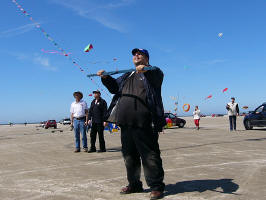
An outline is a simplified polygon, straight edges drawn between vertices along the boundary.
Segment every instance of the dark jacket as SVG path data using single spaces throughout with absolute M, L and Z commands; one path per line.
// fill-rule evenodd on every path
M 161 94 L 161 87 L 163 80 L 164 75 L 162 71 L 157 67 L 152 67 L 152 70 L 148 70 L 147 72 L 140 74 L 143 76 L 144 82 L 144 86 L 146 90 L 147 94 L 146 93 L 147 99 L 146 98 L 147 106 L 152 114 L 152 120 L 154 127 L 155 131 L 162 131 L 162 129 L 166 124 L 166 122 L 164 116 L 164 111 Z M 126 80 L 131 73 L 131 72 L 127 73 L 126 73 L 119 77 L 120 78 L 115 79 L 110 76 L 101 79 L 103 84 L 106 86 L 110 93 L 114 94 L 114 96 L 110 105 L 110 106 L 107 111 L 106 119 L 109 117 L 112 110 L 117 103 L 120 97 L 121 97 L 122 89 Z
M 101 98 L 100 98 L 98 102 L 97 103 L 96 105 L 95 103 L 96 99 L 94 99 L 91 103 L 91 105 L 89 109 L 88 118 L 90 121 L 92 118 L 92 123 L 100 123 L 104 122 L 105 117 L 107 112 L 107 104 L 105 100 Z

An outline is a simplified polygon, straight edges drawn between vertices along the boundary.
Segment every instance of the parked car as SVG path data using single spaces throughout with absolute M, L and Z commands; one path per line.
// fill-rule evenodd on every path
M 246 130 L 250 130 L 254 128 L 252 127 L 266 127 L 266 102 L 265 102 L 254 110 L 255 111 L 250 111 L 244 118 L 243 122 Z
M 64 119 L 63 120 L 63 125 L 70 125 L 71 123 L 71 122 L 70 118 L 66 118 Z
M 57 125 L 56 120 L 48 120 L 45 125 L 45 129 L 47 129 L 51 127 L 53 127 L 55 130 L 57 127 Z
M 215 117 L 223 117 L 225 115 L 223 114 L 213 114 L 210 116 Z
M 166 118 L 170 118 L 172 120 L 173 124 L 173 126 L 178 126 L 179 128 L 183 128 L 185 126 L 186 122 L 184 119 L 179 118 L 173 114 L 171 113 L 165 113 L 164 116 Z

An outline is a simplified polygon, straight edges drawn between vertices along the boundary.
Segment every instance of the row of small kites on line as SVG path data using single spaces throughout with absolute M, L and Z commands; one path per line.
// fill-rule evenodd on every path
M 184 112 L 189 112 L 190 108 L 191 108 L 190 104 L 186 103 L 182 106 Z M 177 110 L 178 102 L 177 100 L 176 102 L 177 98 L 173 96 L 170 96 L 171 99 L 175 101 L 174 105 L 175 103 L 175 106 L 174 111 L 176 112 Z M 209 95 L 205 98 L 205 100 L 210 99 L 214 96 L 211 94 Z M 227 89 L 229 88 L 225 88 L 221 91 L 224 93 L 229 90 Z M 248 106 L 243 106 L 242 109 L 248 109 Z
M 49 50 L 41 49 L 42 52 L 48 54 L 55 54 L 59 55 L 68 56 L 72 54 L 73 53 L 67 52 L 69 53 L 64 53 L 59 51 L 53 50 Z M 112 62 L 110 61 L 96 61 L 92 62 L 87 62 L 90 64 L 108 64 Z M 88 52 L 93 49 L 93 45 L 91 44 L 90 44 L 86 46 L 84 50 L 84 52 Z M 113 58 L 112 61 L 113 62 L 117 61 L 118 60 L 117 58 Z
M 55 54 L 63 55 L 65 57 L 69 59 L 72 64 L 78 68 L 79 68 L 80 71 L 85 74 L 85 71 L 81 65 L 80 65 L 78 60 L 72 56 L 72 53 L 68 52 L 64 49 L 61 46 L 58 42 L 54 40 L 51 35 L 47 33 L 45 29 L 41 26 L 41 24 L 36 21 L 31 14 L 30 14 L 22 7 L 23 6 L 16 1 L 18 0 L 9 0 L 11 1 L 15 4 L 17 8 L 21 11 L 23 15 L 29 19 L 35 26 L 38 30 L 40 30 L 43 35 L 51 42 L 58 51 L 54 50 L 46 50 L 42 49 L 42 50 L 44 53 Z M 110 94 L 105 90 L 101 88 L 99 84 L 90 77 L 86 76 L 93 82 L 91 83 L 95 84 L 97 88 L 111 98 Z M 88 52 L 92 50 L 93 49 L 93 45 L 91 44 L 89 44 L 85 47 L 84 52 Z M 101 62 L 93 62 L 89 64 L 103 63 L 104 62 L 102 60 Z M 118 59 L 114 58 L 113 61 L 115 61 Z M 104 61 L 105 62 L 109 62 L 108 61 Z

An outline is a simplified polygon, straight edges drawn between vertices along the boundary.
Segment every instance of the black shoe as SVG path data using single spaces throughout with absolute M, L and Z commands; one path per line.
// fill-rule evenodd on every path
M 89 153 L 93 153 L 97 151 L 95 149 L 91 149 L 87 152 Z
M 120 194 L 124 195 L 122 194 L 140 193 L 144 191 L 142 187 L 137 188 L 129 187 L 131 186 L 127 186 L 123 188 L 122 188 L 120 192 Z
M 152 191 L 150 195 L 150 200 L 154 200 L 161 199 L 164 197 L 164 193 L 160 191 Z
M 80 149 L 78 148 L 77 147 L 74 151 L 74 153 L 76 153 L 80 152 Z
M 98 150 L 97 153 L 101 153 L 106 152 L 106 150 Z

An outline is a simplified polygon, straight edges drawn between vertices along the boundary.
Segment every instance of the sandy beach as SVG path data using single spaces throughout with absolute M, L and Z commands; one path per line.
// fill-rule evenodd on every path
M 125 168 L 120 150 L 120 133 L 110 134 L 106 131 L 105 135 L 108 153 L 73 153 L 74 147 L 74 134 L 69 130 L 69 126 L 59 125 L 57 129 L 43 129 L 34 125 L 28 125 L 0 126 L 0 200 L 116 200 L 142 200 L 149 199 L 149 190 L 142 177 L 145 189 L 144 193 L 121 196 L 119 192 L 121 187 L 127 184 Z M 180 128 L 167 129 L 160 137 L 160 144 L 165 174 L 166 191 L 164 199 L 171 200 L 260 200 L 266 199 L 266 129 L 257 129 L 250 131 L 245 131 L 242 122 L 243 118 L 239 117 L 237 122 L 238 132 L 228 132 L 228 117 L 212 118 L 201 118 L 201 129 L 196 131 L 191 117 L 186 117 L 187 123 L 185 128 Z

